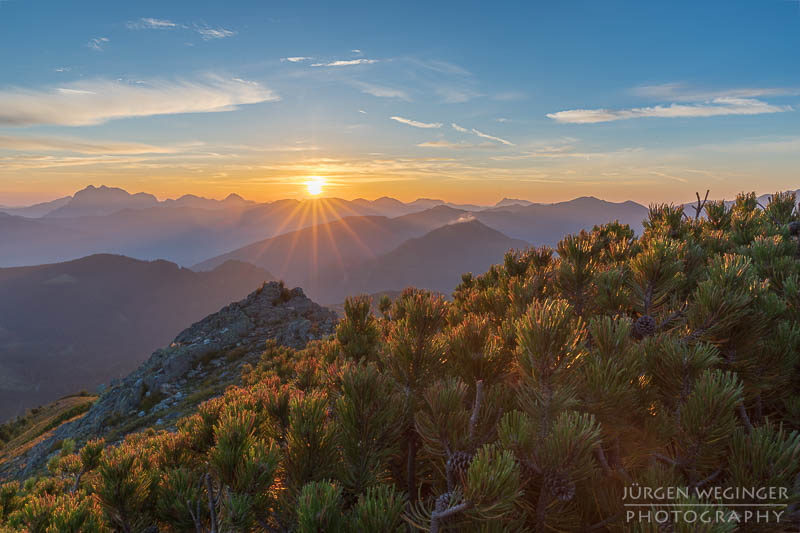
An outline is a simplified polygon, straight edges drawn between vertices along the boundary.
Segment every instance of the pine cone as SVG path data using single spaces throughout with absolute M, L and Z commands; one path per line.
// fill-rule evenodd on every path
M 442 512 L 449 508 L 451 495 L 449 492 L 446 492 L 437 497 L 435 504 L 435 512 Z
M 462 451 L 456 451 L 451 454 L 447 461 L 446 466 L 448 473 L 456 474 L 461 476 L 465 475 L 472 461 L 473 455 Z
M 559 470 L 546 472 L 544 476 L 543 488 L 549 492 L 560 501 L 565 502 L 569 501 L 575 496 L 576 488 L 575 483 L 571 480 L 567 474 Z
M 634 322 L 633 331 L 634 336 L 641 339 L 654 334 L 657 326 L 655 319 L 649 315 L 642 315 Z

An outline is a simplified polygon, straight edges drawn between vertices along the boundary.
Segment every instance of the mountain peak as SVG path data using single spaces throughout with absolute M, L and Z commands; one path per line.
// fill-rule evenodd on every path
M 246 201 L 243 197 L 236 193 L 230 193 L 229 195 L 224 198 L 223 202 L 232 202 L 241 203 L 246 202 Z
M 495 207 L 504 207 L 517 205 L 522 206 L 526 206 L 534 204 L 532 202 L 527 200 L 511 198 L 506 197 L 501 200 L 495 204 Z
M 58 218 L 88 216 L 100 216 L 109 214 L 129 208 L 144 208 L 158 205 L 158 200 L 152 194 L 141 192 L 132 194 L 123 189 L 115 187 L 89 185 L 83 189 L 79 191 L 64 205 L 48 213 L 45 217 L 54 217 Z

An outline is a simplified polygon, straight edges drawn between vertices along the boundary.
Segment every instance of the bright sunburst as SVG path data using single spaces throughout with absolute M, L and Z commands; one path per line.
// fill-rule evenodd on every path
M 325 180 L 318 176 L 311 176 L 306 182 L 306 187 L 308 195 L 316 196 L 321 194 L 323 190 L 325 184 Z

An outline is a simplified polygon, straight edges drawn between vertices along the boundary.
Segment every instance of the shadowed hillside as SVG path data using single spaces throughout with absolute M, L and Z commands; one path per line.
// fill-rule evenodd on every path
M 427 289 L 449 295 L 458 285 L 461 274 L 466 272 L 483 273 L 492 265 L 502 261 L 504 254 L 511 249 L 523 249 L 529 246 L 525 241 L 510 238 L 476 220 L 447 224 L 420 237 L 411 239 L 391 251 L 376 258 L 367 260 L 353 269 L 346 272 L 343 278 L 329 278 L 322 280 L 317 290 L 326 301 L 341 301 L 349 294 L 372 293 L 385 290 L 397 291 L 409 286 Z
M 165 261 L 144 262 L 121 256 L 97 255 L 70 262 L 30 267 L 0 269 L 0 420 L 22 413 L 24 409 L 85 388 L 91 389 L 130 372 L 155 348 L 167 342 L 177 331 L 228 303 L 245 295 L 265 281 L 272 279 L 272 274 L 248 264 L 229 262 L 210 272 L 197 273 Z

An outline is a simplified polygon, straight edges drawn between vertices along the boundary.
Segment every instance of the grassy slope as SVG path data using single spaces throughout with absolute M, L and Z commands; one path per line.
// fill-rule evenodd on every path
M 89 395 L 85 396 L 80 395 L 65 397 L 42 407 L 35 413 L 30 412 L 25 418 L 22 432 L 0 447 L 0 464 L 19 455 L 40 441 L 48 434 L 62 424 L 83 415 L 91 404 L 96 400 L 97 396 Z M 76 412 L 75 416 L 69 416 L 69 412 Z

